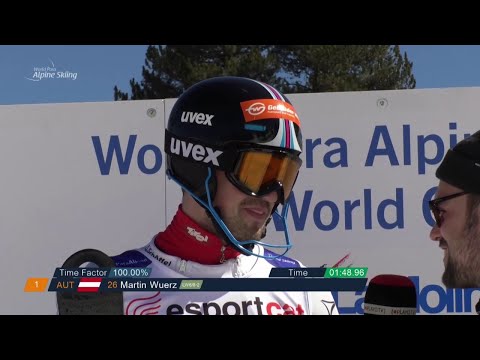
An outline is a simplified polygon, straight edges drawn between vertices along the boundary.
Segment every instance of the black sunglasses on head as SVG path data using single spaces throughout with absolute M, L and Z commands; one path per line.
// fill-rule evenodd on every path
M 429 202 L 429 207 L 433 214 L 436 222 L 437 227 L 441 227 L 443 220 L 443 215 L 442 217 L 443 210 L 439 209 L 439 204 L 445 201 L 464 195 L 469 193 L 470 192 L 463 191 L 461 192 L 455 193 L 450 195 L 431 200 Z

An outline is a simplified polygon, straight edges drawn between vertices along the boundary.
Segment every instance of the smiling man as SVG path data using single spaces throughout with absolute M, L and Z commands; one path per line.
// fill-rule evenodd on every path
M 444 260 L 445 270 L 442 277 L 443 284 L 450 288 L 480 288 L 480 130 L 458 143 L 453 149 L 449 150 L 436 172 L 439 183 L 435 198 L 429 204 L 436 222 L 430 233 L 430 238 L 439 243 L 439 247 L 444 250 Z
M 266 278 L 274 267 L 294 268 L 303 266 L 300 262 L 284 255 L 291 247 L 286 221 L 288 202 L 301 165 L 302 137 L 299 117 L 288 99 L 273 87 L 251 79 L 236 77 L 218 77 L 199 82 L 180 96 L 172 109 L 165 134 L 165 145 L 167 176 L 182 188 L 183 198 L 171 223 L 144 247 L 126 252 L 113 258 L 118 266 L 150 267 L 152 278 Z M 277 291 L 243 292 L 197 292 L 153 291 L 153 292 L 124 292 L 124 312 L 128 315 L 148 314 L 247 315 L 278 315 L 339 314 L 331 292 Z M 284 225 L 284 244 L 262 242 L 266 235 L 266 228 L 273 215 Z

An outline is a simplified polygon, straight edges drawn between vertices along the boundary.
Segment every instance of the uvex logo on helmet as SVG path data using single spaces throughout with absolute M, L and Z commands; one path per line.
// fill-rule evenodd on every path
M 218 157 L 224 152 L 219 150 L 215 150 L 209 147 L 198 144 L 194 144 L 181 140 L 172 137 L 170 145 L 170 152 L 173 154 L 179 155 L 186 158 L 190 158 L 198 162 L 211 163 L 214 165 L 219 166 Z
M 195 122 L 196 124 L 212 126 L 212 125 L 211 121 L 214 116 L 209 114 L 193 112 L 187 111 L 189 112 L 182 112 L 181 118 L 181 122 L 186 122 L 193 123 Z

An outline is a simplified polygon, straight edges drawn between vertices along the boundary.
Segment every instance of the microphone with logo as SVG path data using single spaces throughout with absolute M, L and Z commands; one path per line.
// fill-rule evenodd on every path
M 414 283 L 407 277 L 399 275 L 383 274 L 377 276 L 370 280 L 365 296 L 364 303 L 364 315 L 415 315 L 417 308 L 417 295 Z
M 111 293 L 67 292 L 57 292 L 57 305 L 59 315 L 123 315 L 123 294 L 120 292 Z M 61 267 L 67 269 L 73 269 L 78 268 L 85 263 L 94 264 L 100 267 L 115 267 L 115 261 L 107 255 L 99 250 L 93 249 L 85 249 L 77 252 L 70 256 Z

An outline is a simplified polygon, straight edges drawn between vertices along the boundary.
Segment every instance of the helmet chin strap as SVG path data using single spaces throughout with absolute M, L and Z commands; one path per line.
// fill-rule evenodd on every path
M 213 215 L 207 207 L 197 201 L 197 203 L 201 205 L 217 231 L 218 235 L 225 241 L 226 245 L 232 247 L 243 254 L 250 256 L 255 244 L 250 243 L 239 246 L 233 242 L 231 240 L 219 224 L 215 219 Z M 261 239 L 264 239 L 266 237 L 267 229 L 268 224 L 271 222 L 273 214 L 276 210 L 279 204 L 280 204 L 280 200 L 277 201 L 272 209 L 271 213 L 265 224 L 261 235 Z M 223 222 L 223 217 L 220 208 L 216 207 L 213 207 L 221 219 Z M 278 195 L 278 199 L 283 199 L 283 189 L 277 189 Z M 212 203 L 214 202 L 215 194 L 212 198 Z M 245 251 L 244 249 L 250 251 L 250 253 Z
M 266 237 L 268 224 L 271 222 L 272 218 L 273 215 L 277 208 L 280 203 L 280 202 L 278 199 L 277 201 L 272 209 L 271 213 L 269 217 L 266 222 L 262 232 L 261 239 L 263 239 Z M 278 191 L 277 189 L 277 191 L 279 194 L 279 199 L 280 197 L 280 192 L 283 199 L 283 191 Z
M 285 228 L 284 232 L 285 234 L 286 246 L 281 246 L 263 243 L 257 240 L 248 240 L 244 242 L 240 242 L 233 236 L 221 217 L 219 208 L 213 206 L 213 199 L 216 194 L 211 194 L 208 186 L 212 175 L 212 170 L 209 168 L 208 174 L 205 180 L 205 187 L 206 193 L 204 197 L 206 196 L 206 200 L 198 196 L 180 182 L 169 172 L 167 172 L 167 176 L 174 181 L 191 196 L 198 204 L 204 208 L 218 232 L 220 238 L 224 239 L 227 246 L 231 246 L 239 252 L 246 255 L 253 255 L 268 259 L 273 259 L 284 255 L 291 247 L 288 231 L 288 226 L 285 220 L 288 212 L 288 204 L 284 204 L 281 215 L 275 212 L 279 204 L 279 200 L 274 206 L 271 214 L 265 225 L 265 230 L 262 235 L 262 239 L 266 234 L 266 227 L 275 213 L 279 216 Z M 276 247 L 285 249 L 282 254 L 266 255 L 253 254 L 254 245 L 257 243 L 267 247 Z M 282 195 L 283 197 L 283 191 L 281 191 Z M 278 196 L 280 200 L 282 197 Z
M 209 218 L 211 222 L 217 231 L 218 237 L 224 241 L 225 245 L 233 248 L 239 252 L 248 256 L 250 256 L 252 251 L 253 251 L 254 245 L 253 243 L 245 244 L 240 246 L 232 241 L 227 235 L 223 228 L 220 225 L 207 205 L 209 201 L 208 200 L 208 195 L 204 195 L 205 199 L 201 198 L 199 200 L 196 196 L 192 196 L 196 203 L 200 205 L 204 210 Z M 210 188 L 207 184 L 208 180 L 205 185 L 205 189 L 208 193 L 210 197 L 211 206 L 223 222 L 223 217 L 221 211 L 219 207 L 213 205 L 216 193 L 210 193 Z M 266 233 L 266 227 L 262 234 L 262 240 Z M 272 212 L 275 210 L 278 205 L 276 203 Z M 184 188 L 190 195 L 192 195 L 188 189 Z M 267 223 L 270 221 L 272 215 L 271 215 Z M 212 181 L 216 181 L 213 177 Z

